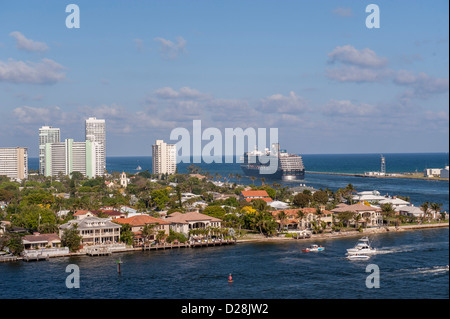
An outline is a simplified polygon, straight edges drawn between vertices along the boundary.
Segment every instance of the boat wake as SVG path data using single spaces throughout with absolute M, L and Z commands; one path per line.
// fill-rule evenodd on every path
M 444 266 L 439 266 L 427 267 L 411 269 L 405 269 L 399 270 L 399 273 L 410 276 L 411 275 L 416 275 L 439 274 L 443 274 L 449 271 L 448 265 Z
M 435 249 L 442 243 L 420 243 L 422 244 L 403 245 L 395 247 L 384 247 L 377 249 L 376 253 L 374 254 L 381 254 L 398 253 L 402 253 L 416 251 L 421 251 Z M 445 242 L 442 244 L 444 244 L 448 245 L 449 244 Z

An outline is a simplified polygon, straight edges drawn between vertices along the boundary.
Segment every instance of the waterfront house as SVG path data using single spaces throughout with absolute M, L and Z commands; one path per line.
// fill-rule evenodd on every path
M 380 205 L 387 204 L 391 204 L 392 208 L 396 209 L 394 208 L 405 206 L 411 206 L 411 203 L 407 201 L 403 200 L 399 198 L 394 197 L 392 198 L 387 198 L 382 200 L 378 202 Z
M 249 202 L 256 199 L 261 199 L 269 203 L 273 201 L 271 197 L 269 197 L 268 193 L 264 190 L 251 190 L 247 191 L 241 191 L 240 196 L 240 200 L 245 200 Z
M 373 191 L 365 191 L 359 192 L 351 198 L 355 201 L 358 201 L 364 203 L 364 202 L 373 203 L 377 203 L 381 201 L 386 199 L 386 197 L 385 196 L 381 196 L 379 192 L 375 190 Z
M 61 240 L 59 236 L 55 233 L 45 234 L 41 234 L 37 232 L 36 232 L 32 234 L 34 235 L 27 235 L 23 236 L 22 241 L 23 241 L 24 249 L 28 250 L 31 249 L 54 248 L 60 247 L 61 245 Z
M 115 219 L 114 222 L 118 223 L 122 225 L 124 224 L 128 224 L 131 226 L 131 230 L 135 235 L 135 240 L 137 244 L 143 243 L 142 231 L 145 225 L 152 225 L 154 232 L 149 238 L 150 240 L 154 240 L 159 231 L 163 231 L 166 236 L 170 235 L 169 234 L 170 228 L 170 222 L 157 218 L 147 215 L 141 214 L 143 215 L 137 215 L 132 217 Z
M 214 228 L 221 228 L 222 220 L 203 214 L 196 212 L 189 212 L 185 213 L 175 212 L 165 218 L 166 221 L 170 222 L 170 229 L 176 232 L 182 233 L 188 236 L 190 229 L 207 228 L 209 227 Z
M 325 210 L 324 206 L 320 206 L 320 214 L 317 214 L 317 208 L 286 209 L 274 211 L 271 212 L 277 222 L 283 227 L 288 230 L 293 229 L 311 229 L 314 222 L 319 222 L 324 221 L 329 227 L 333 220 L 333 212 Z M 279 220 L 280 212 L 284 212 L 286 216 L 286 220 Z M 300 212 L 304 213 L 303 214 L 303 218 L 300 218 Z
M 61 238 L 65 229 L 72 229 L 76 224 L 78 233 L 82 238 L 82 244 L 86 245 L 95 244 L 101 244 L 118 243 L 120 239 L 120 230 L 122 226 L 118 224 L 112 222 L 107 218 L 90 217 L 86 217 L 80 220 L 71 220 L 67 223 L 64 224 L 59 227 L 59 235 Z
M 374 227 L 383 225 L 383 217 L 381 213 L 381 208 L 375 207 L 370 206 L 359 203 L 351 205 L 342 205 L 330 211 L 333 213 L 352 212 L 361 216 L 360 223 L 365 223 L 367 227 Z M 355 223 L 355 219 L 351 222 Z

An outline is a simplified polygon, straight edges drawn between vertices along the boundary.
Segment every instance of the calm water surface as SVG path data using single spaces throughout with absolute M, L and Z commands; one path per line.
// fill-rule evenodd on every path
M 434 299 L 449 298 L 449 275 L 446 266 L 449 260 L 448 228 L 440 229 L 409 231 L 398 233 L 385 233 L 371 236 L 374 246 L 383 251 L 367 261 L 349 261 L 344 258 L 346 249 L 352 247 L 359 237 L 316 241 L 327 249 L 318 253 L 305 253 L 300 250 L 311 243 L 305 240 L 276 243 L 240 243 L 236 245 L 215 247 L 115 254 L 111 256 L 91 257 L 55 258 L 48 261 L 6 263 L 0 264 L 0 298 L 54 298 L 141 299 L 288 299 L 395 298 Z M 66 289 L 65 281 L 68 274 L 65 270 L 68 264 L 77 264 L 80 269 L 80 289 Z M 367 264 L 377 264 L 380 270 L 380 289 L 366 289 Z M 121 275 L 117 271 L 116 260 L 120 257 L 123 262 Z M 226 281 L 231 272 L 235 281 L 231 284 Z

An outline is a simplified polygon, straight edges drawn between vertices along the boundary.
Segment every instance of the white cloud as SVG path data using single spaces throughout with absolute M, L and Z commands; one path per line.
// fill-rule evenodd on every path
M 42 52 L 47 51 L 49 48 L 45 43 L 41 42 L 34 41 L 25 37 L 22 33 L 18 31 L 14 31 L 9 34 L 11 36 L 15 38 L 16 40 L 16 47 L 19 49 L 24 50 L 30 52 L 36 52 L 34 51 Z
M 377 68 L 386 66 L 388 62 L 387 58 L 380 57 L 372 50 L 367 48 L 360 50 L 355 49 L 352 45 L 348 45 L 336 47 L 333 51 L 328 54 L 330 64 L 331 63 L 340 62 L 345 64 L 358 66 L 363 67 Z
M 265 112 L 272 113 L 298 114 L 309 110 L 307 101 L 301 97 L 296 95 L 292 90 L 287 97 L 281 94 L 277 94 L 273 95 L 261 100 L 261 105 L 260 109 Z
M 161 44 L 160 51 L 160 55 L 165 59 L 167 59 L 172 60 L 176 58 L 181 54 L 185 53 L 187 49 L 185 49 L 187 41 L 183 38 L 180 36 L 176 38 L 176 43 L 166 39 L 158 37 L 153 39 Z
M 17 61 L 9 58 L 7 62 L 0 61 L 0 81 L 15 83 L 51 84 L 61 81 L 65 79 L 65 73 L 63 73 L 64 67 L 53 60 L 47 59 L 43 59 L 38 63 L 26 61 Z
M 368 68 L 363 68 L 355 66 L 346 66 L 338 68 L 330 69 L 326 70 L 326 76 L 331 79 L 341 82 L 378 82 L 384 80 L 392 74 L 392 70 L 385 70 L 387 69 L 380 70 Z
M 355 103 L 349 100 L 336 100 L 332 99 L 322 109 L 324 115 L 329 116 L 336 116 L 334 115 L 344 116 L 357 117 L 372 116 L 376 114 L 377 110 L 375 106 L 365 103 Z
M 30 124 L 43 125 L 53 123 L 63 123 L 65 124 L 70 123 L 76 120 L 77 116 L 71 113 L 66 112 L 62 111 L 59 106 L 43 107 L 38 107 L 22 106 L 16 108 L 12 111 L 14 120 L 16 118 L 18 122 L 22 124 Z
M 416 97 L 425 98 L 432 94 L 436 94 L 445 93 L 449 91 L 449 78 L 436 78 L 422 72 L 418 73 L 417 75 L 409 71 L 403 70 L 399 70 L 395 75 L 393 80 L 396 84 L 409 87 L 413 90 L 406 91 L 404 95 L 411 97 Z
M 200 91 L 187 87 L 183 87 L 179 89 L 179 92 L 174 89 L 170 87 L 164 87 L 154 91 L 154 93 L 158 98 L 169 99 L 199 99 L 199 100 L 211 98 L 209 94 L 201 93 Z

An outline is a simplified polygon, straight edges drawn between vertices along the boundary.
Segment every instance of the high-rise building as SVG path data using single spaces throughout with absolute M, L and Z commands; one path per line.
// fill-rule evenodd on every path
M 0 148 L 0 175 L 4 175 L 10 178 L 14 179 L 18 179 L 22 180 L 28 177 L 28 149 L 23 147 L 7 147 L 5 148 Z
M 167 144 L 162 140 L 156 140 L 156 143 L 152 147 L 152 170 L 153 174 L 159 174 L 157 175 L 166 174 L 174 174 L 176 171 L 176 144 Z
M 45 147 L 46 143 L 59 143 L 60 141 L 60 129 L 58 128 L 54 128 L 50 126 L 42 126 L 39 130 L 39 174 L 44 175 L 45 175 Z
M 96 164 L 96 169 L 95 176 L 104 176 L 106 169 L 106 134 L 105 119 L 98 119 L 94 117 L 91 117 L 85 120 L 85 140 L 97 143 L 96 148 L 95 158 Z
M 84 142 L 74 142 L 73 139 L 67 139 L 63 142 L 57 143 L 47 143 L 45 146 L 45 176 L 56 176 L 61 173 L 64 175 L 69 175 L 76 171 L 79 172 L 85 176 L 91 178 L 96 176 L 96 162 L 95 157 L 97 144 L 88 140 Z

